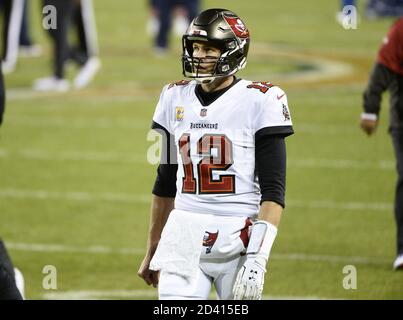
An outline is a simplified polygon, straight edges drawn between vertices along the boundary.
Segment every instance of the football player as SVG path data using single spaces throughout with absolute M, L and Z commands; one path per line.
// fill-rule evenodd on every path
M 101 67 L 101 62 L 98 56 L 98 51 L 97 32 L 93 4 L 92 0 L 43 0 L 43 4 L 44 8 L 53 7 L 57 13 L 57 19 L 54 19 L 56 26 L 53 28 L 47 28 L 53 43 L 54 51 L 53 75 L 35 80 L 33 86 L 34 90 L 41 91 L 53 91 L 64 92 L 70 90 L 70 84 L 66 77 L 66 63 L 71 60 L 78 64 L 80 68 L 73 81 L 74 89 L 81 89 L 87 86 L 92 80 Z M 70 28 L 76 26 L 78 43 L 75 47 L 71 45 L 68 37 Z
M 250 41 L 249 31 L 238 15 L 226 9 L 210 9 L 203 12 L 194 19 L 183 37 L 183 73 L 190 81 L 181 81 L 167 85 L 163 89 L 153 119 L 153 129 L 157 130 L 164 136 L 166 141 L 154 186 L 147 251 L 138 273 L 149 285 L 158 286 L 159 299 L 207 299 L 213 283 L 220 299 L 261 299 L 267 263 L 285 203 L 286 154 L 285 137 L 294 133 L 286 96 L 283 90 L 267 82 L 256 82 L 238 78 L 234 75 L 246 65 Z
M 21 272 L 13 266 L 12 262 L 8 254 L 4 244 L 0 238 L 0 300 L 22 300 L 24 293 L 24 279 Z
M 389 130 L 393 143 L 397 165 L 398 178 L 395 191 L 395 200 L 394 209 L 397 232 L 397 255 L 393 265 L 394 270 L 403 270 L 403 129 L 403 119 L 402 115 L 403 105 L 403 52 L 402 48 L 403 38 L 403 17 L 393 23 L 378 52 L 378 56 L 370 76 L 367 87 L 363 96 L 363 105 L 364 111 L 361 115 L 361 119 L 360 124 L 363 131 L 369 135 L 374 134 L 378 125 L 381 106 L 382 95 L 387 89 L 390 94 L 390 121 Z

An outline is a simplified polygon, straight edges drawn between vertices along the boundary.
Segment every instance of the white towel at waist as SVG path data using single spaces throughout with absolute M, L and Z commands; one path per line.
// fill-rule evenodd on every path
M 150 263 L 150 270 L 163 270 L 166 272 L 177 274 L 185 278 L 190 278 L 194 277 L 198 268 L 200 259 L 203 238 L 206 220 L 205 216 L 197 214 L 191 214 L 185 211 L 174 209 L 170 214 L 161 236 L 157 249 Z

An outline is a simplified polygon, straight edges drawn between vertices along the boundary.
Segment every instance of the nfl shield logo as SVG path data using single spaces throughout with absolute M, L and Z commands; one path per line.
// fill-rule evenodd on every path
M 208 109 L 205 108 L 201 109 L 200 114 L 201 117 L 205 117 L 207 114 L 207 110 Z

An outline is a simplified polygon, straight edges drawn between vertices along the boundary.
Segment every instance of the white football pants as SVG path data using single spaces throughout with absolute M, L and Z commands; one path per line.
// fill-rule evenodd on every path
M 164 300 L 208 299 L 209 294 L 214 284 L 219 299 L 228 300 L 233 299 L 232 289 L 238 272 L 245 261 L 246 257 L 244 254 L 246 248 L 249 235 L 249 227 L 252 221 L 246 217 L 236 217 L 205 215 L 205 233 L 204 238 L 200 240 L 202 250 L 199 263 L 196 274 L 193 278 L 185 278 L 177 274 L 161 270 L 158 287 L 159 299 Z M 195 213 L 189 212 L 189 219 Z M 199 221 L 201 214 L 197 214 Z

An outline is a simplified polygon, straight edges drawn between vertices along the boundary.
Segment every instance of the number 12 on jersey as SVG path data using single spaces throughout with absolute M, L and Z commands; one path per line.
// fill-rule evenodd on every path
M 196 194 L 198 184 L 198 194 L 220 194 L 235 193 L 235 175 L 231 174 L 225 174 L 219 175 L 217 179 L 213 179 L 213 171 L 225 171 L 233 165 L 233 152 L 232 143 L 226 135 L 214 134 L 206 134 L 201 137 L 197 144 L 197 152 L 202 158 L 197 165 L 197 180 L 196 178 L 193 165 L 191 158 L 190 139 L 190 134 L 186 133 L 180 137 L 178 144 L 184 171 L 184 176 L 182 179 L 182 193 L 187 193 Z

